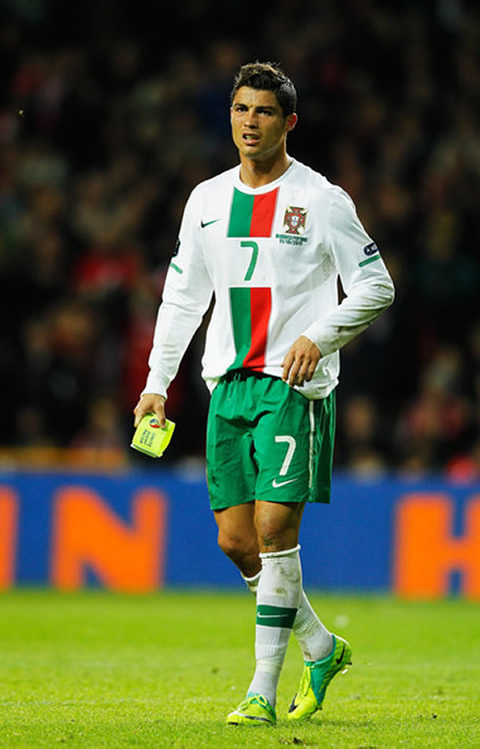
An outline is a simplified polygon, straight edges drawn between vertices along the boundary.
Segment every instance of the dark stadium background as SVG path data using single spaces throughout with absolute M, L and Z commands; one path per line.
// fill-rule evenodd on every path
M 396 283 L 397 297 L 393 307 L 366 333 L 343 350 L 335 467 L 361 475 L 442 473 L 457 479 L 480 477 L 480 134 L 480 9 L 476 3 L 457 0 L 382 2 L 359 0 L 298 4 L 192 0 L 176 3 L 87 0 L 80 2 L 1 0 L 0 5 L 0 393 L 0 459 L 4 465 L 144 465 L 129 448 L 133 407 L 143 386 L 156 311 L 186 196 L 197 182 L 237 163 L 229 133 L 228 98 L 233 74 L 242 63 L 255 59 L 279 61 L 298 86 L 300 122 L 290 139 L 289 152 L 343 186 L 352 196 L 367 229 L 379 246 Z M 164 462 L 202 464 L 207 393 L 199 374 L 201 331 L 192 344 L 169 396 L 169 414 L 179 429 Z

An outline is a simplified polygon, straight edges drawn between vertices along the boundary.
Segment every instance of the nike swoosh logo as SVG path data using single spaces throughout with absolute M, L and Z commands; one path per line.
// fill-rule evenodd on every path
M 204 228 L 219 221 L 221 219 L 216 219 L 212 220 L 205 222 L 202 219 L 200 223 L 201 228 Z
M 345 645 L 343 645 L 343 647 L 342 651 L 340 655 L 336 660 L 336 663 L 339 664 L 340 664 L 343 658 L 345 651 Z
M 297 479 L 295 478 L 293 479 L 288 480 L 280 482 L 278 482 L 275 478 L 272 482 L 273 489 L 274 488 L 279 488 L 286 485 L 296 481 Z
M 268 619 L 275 618 L 282 618 L 285 616 L 282 614 L 265 614 L 257 613 L 257 619 L 266 618 L 270 618 Z

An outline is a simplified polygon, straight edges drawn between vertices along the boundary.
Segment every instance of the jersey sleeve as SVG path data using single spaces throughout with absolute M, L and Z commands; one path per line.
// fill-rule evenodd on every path
M 194 190 L 186 204 L 176 248 L 167 273 L 163 294 L 157 317 L 152 348 L 149 359 L 150 370 L 143 393 L 157 393 L 166 397 L 168 387 L 177 373 L 181 360 L 211 301 L 213 290 L 212 283 L 206 268 L 199 236 L 200 221 L 198 192 Z
M 368 327 L 394 300 L 394 285 L 375 243 L 366 232 L 358 216 L 353 202 L 346 192 L 336 186 L 333 190 L 327 233 L 327 246 L 332 255 L 346 295 L 342 302 L 323 317 L 309 326 L 304 334 L 318 346 L 323 356 L 335 352 Z

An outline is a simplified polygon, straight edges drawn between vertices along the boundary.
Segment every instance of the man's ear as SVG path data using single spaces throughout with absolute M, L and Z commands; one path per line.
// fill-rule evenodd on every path
M 298 115 L 295 113 L 291 113 L 293 114 L 288 115 L 286 119 L 286 132 L 290 132 L 296 126 L 298 119 Z

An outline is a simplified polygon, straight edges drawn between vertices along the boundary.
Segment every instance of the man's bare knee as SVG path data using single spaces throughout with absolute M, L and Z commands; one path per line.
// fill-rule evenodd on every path
M 255 575 L 260 570 L 260 562 L 258 554 L 258 547 L 256 541 L 246 540 L 238 535 L 224 532 L 221 529 L 218 534 L 218 545 L 223 552 L 241 571 L 246 577 Z
M 218 544 L 220 548 L 224 553 L 224 554 L 230 558 L 240 553 L 242 549 L 242 546 L 239 538 L 229 533 L 227 533 L 220 529 L 218 535 Z
M 247 542 L 238 535 L 219 530 L 218 537 L 218 544 L 221 550 L 230 558 L 239 558 L 245 555 L 248 555 L 252 553 L 252 544 Z M 254 553 L 256 550 L 254 547 Z
M 303 509 L 303 504 L 292 504 L 257 502 L 255 520 L 259 550 L 263 552 L 272 552 L 281 551 L 295 547 L 298 543 L 299 528 Z

